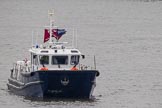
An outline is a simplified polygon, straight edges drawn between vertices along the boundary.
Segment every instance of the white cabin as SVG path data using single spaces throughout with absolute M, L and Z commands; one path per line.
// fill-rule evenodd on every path
M 49 70 L 70 70 L 75 64 L 78 65 L 81 57 L 83 57 L 84 59 L 84 57 L 78 49 L 72 48 L 64 48 L 66 47 L 62 44 L 64 43 L 55 42 L 57 43 L 53 43 L 53 45 L 50 45 L 46 47 L 42 47 L 41 44 L 39 47 L 38 45 L 34 47 L 32 47 L 29 51 L 31 54 L 31 67 L 32 71 L 34 71 L 38 70 L 42 67 L 43 63 L 48 69 Z

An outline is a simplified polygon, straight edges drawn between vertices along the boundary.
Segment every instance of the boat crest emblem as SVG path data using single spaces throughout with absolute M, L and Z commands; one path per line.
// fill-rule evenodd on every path
M 67 77 L 63 77 L 65 78 L 61 79 L 61 84 L 65 86 L 67 86 L 69 83 L 69 79 Z

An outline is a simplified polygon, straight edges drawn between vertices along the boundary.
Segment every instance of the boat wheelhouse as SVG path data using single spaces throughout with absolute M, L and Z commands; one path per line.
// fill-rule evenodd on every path
M 34 47 L 29 50 L 31 54 L 31 62 L 33 71 L 35 71 L 39 70 L 42 66 L 43 64 L 47 66 L 49 70 L 70 70 L 74 65 L 78 65 L 79 63 L 80 58 L 84 58 L 84 55 L 81 55 L 81 53 L 78 49 L 72 48 L 66 48 L 63 43 L 56 42 L 56 43 L 53 44 L 55 45 L 51 45 L 46 48 L 47 47 L 38 46 Z

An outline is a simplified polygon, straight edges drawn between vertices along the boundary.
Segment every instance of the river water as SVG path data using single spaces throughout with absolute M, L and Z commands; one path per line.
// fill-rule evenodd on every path
M 1 0 L 0 7 L 0 75 L 0 107 L 3 108 L 75 108 L 142 108 L 162 108 L 162 1 L 156 0 Z M 28 50 L 32 43 L 32 30 L 36 42 L 42 43 L 43 39 L 43 26 L 48 24 L 48 16 L 47 11 L 50 9 L 54 9 L 55 15 L 55 22 L 58 26 L 73 30 L 74 27 L 77 32 L 77 46 L 81 52 L 85 54 L 87 59 L 86 63 L 93 65 L 93 56 L 96 55 L 97 68 L 100 72 L 100 75 L 97 79 L 97 85 L 93 94 L 96 98 L 90 101 L 86 100 L 57 100 L 35 101 L 18 96 L 9 93 L 6 86 L 7 80 L 10 74 L 10 68 L 12 68 L 12 63 L 17 60 L 21 60 L 29 57 Z M 72 36 L 65 35 L 62 40 L 72 41 Z

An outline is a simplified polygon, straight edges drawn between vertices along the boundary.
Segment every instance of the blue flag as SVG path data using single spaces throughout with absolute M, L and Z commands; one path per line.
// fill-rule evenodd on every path
M 53 29 L 52 32 L 52 36 L 56 38 L 56 40 L 59 40 L 62 36 L 63 35 L 67 32 L 66 31 L 65 29 Z

